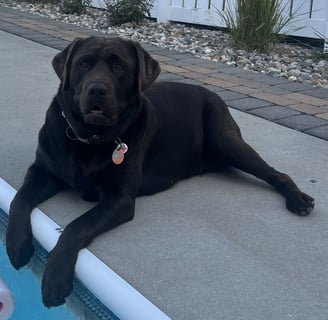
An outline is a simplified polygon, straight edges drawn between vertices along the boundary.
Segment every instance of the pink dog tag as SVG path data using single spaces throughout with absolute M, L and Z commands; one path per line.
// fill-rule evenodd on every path
M 117 147 L 115 149 L 112 154 L 112 159 L 113 163 L 117 165 L 121 164 L 124 160 L 124 155 L 128 150 L 128 146 L 124 143 L 118 143 Z

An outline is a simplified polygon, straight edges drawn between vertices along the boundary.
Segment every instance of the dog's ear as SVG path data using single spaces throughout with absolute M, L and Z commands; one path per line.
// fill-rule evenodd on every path
M 146 50 L 144 50 L 138 42 L 134 42 L 135 50 L 136 48 L 139 69 L 138 72 L 138 82 L 139 92 L 143 91 L 151 85 L 155 80 L 161 71 L 158 62 L 152 58 Z
M 64 50 L 60 52 L 54 57 L 52 61 L 52 65 L 57 75 L 61 81 L 61 87 L 63 91 L 67 88 L 69 81 L 68 77 L 69 71 L 69 66 L 71 62 L 71 58 L 74 52 L 83 39 L 81 38 L 75 38 L 73 42 L 67 46 Z

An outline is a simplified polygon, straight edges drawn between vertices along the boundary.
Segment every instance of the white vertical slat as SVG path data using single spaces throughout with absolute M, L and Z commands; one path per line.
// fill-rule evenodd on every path
M 184 0 L 183 5 L 184 8 L 187 9 L 194 9 L 196 4 L 196 1 L 194 0 Z
M 310 7 L 311 0 L 293 0 L 293 7 L 292 14 L 297 16 L 301 16 L 305 18 L 309 18 L 311 14 L 310 9 L 311 5 Z
M 159 0 L 157 1 L 156 12 L 156 16 L 157 22 L 162 23 L 162 22 L 165 23 L 169 21 L 170 17 L 171 4 L 171 0 Z
M 315 18 L 323 19 L 327 20 L 328 18 L 328 13 L 327 15 L 328 9 L 328 1 L 326 0 L 314 0 L 313 5 L 312 18 L 317 19 Z
M 197 4 L 196 8 L 199 9 L 208 10 L 209 4 L 210 1 L 208 0 L 197 0 Z
M 173 0 L 171 1 L 172 3 L 172 7 L 183 7 L 183 0 Z M 162 0 L 157 0 L 160 1 Z
M 210 10 L 218 10 L 222 11 L 224 3 L 225 2 L 226 4 L 228 0 L 211 0 L 211 3 Z

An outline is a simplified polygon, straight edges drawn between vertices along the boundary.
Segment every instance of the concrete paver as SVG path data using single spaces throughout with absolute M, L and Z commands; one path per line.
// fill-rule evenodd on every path
M 301 93 L 308 95 L 319 98 L 324 99 L 328 99 L 328 90 L 324 90 L 319 88 L 315 88 L 311 89 L 306 89 Z
M 271 121 L 296 115 L 300 114 L 300 112 L 299 112 L 285 107 L 273 105 L 275 106 L 272 106 L 260 108 L 249 110 L 249 113 L 260 117 Z
M 317 117 L 327 120 L 328 120 L 328 112 L 323 113 L 317 114 Z
M 323 113 L 328 112 L 328 106 L 316 106 L 307 104 L 297 103 L 299 104 L 289 105 L 288 104 L 288 108 L 300 111 L 301 112 L 312 115 L 317 115 Z
M 246 110 L 250 110 L 263 107 L 272 106 L 272 104 L 271 102 L 255 98 L 249 97 L 248 97 L 244 99 L 240 99 L 229 101 L 226 103 L 231 107 L 236 108 L 236 109 L 245 111 Z
M 239 93 L 234 91 L 226 90 L 222 90 L 219 95 L 223 100 L 227 102 L 231 100 L 244 99 L 248 98 L 248 96 L 244 94 Z
M 316 137 L 318 137 L 325 140 L 328 140 L 328 125 L 322 125 L 324 126 L 316 127 L 315 127 L 311 129 L 305 130 L 304 132 L 312 135 Z
M 317 117 L 313 117 L 309 115 L 303 114 L 299 115 L 293 115 L 293 116 L 280 119 L 277 119 L 277 123 L 282 124 L 297 130 L 301 131 L 305 131 L 312 128 L 324 126 L 326 123 L 326 121 Z
M 303 92 L 293 93 L 286 94 L 282 96 L 283 98 L 290 99 L 303 103 L 305 103 L 316 106 L 320 106 L 327 105 L 327 99 L 323 99 L 312 96 L 311 96 L 304 94 L 304 90 Z

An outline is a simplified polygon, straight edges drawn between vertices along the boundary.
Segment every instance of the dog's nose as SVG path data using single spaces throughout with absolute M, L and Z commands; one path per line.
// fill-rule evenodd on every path
M 107 88 L 104 84 L 100 83 L 92 83 L 88 85 L 87 90 L 89 96 L 103 96 L 107 94 Z

